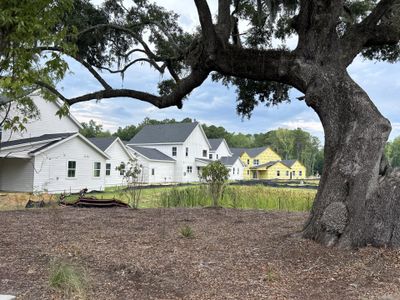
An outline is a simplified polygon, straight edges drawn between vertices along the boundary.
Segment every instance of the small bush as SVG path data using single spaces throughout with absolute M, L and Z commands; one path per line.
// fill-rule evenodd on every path
M 193 231 L 191 227 L 187 225 L 186 225 L 180 229 L 180 232 L 183 237 L 188 238 L 193 238 L 194 236 L 194 235 Z
M 79 299 L 86 299 L 86 291 L 88 282 L 84 270 L 62 261 L 53 262 L 50 268 L 49 285 L 53 288 L 61 292 L 64 296 L 69 298 L 76 297 Z

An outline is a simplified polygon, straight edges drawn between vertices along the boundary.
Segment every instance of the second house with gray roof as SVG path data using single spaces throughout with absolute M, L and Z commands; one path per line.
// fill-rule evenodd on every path
M 206 166 L 209 162 L 209 154 L 211 146 L 200 124 L 196 122 L 192 123 L 181 123 L 144 126 L 142 130 L 126 144 L 139 159 L 144 167 L 144 176 L 149 178 L 149 182 L 192 182 L 199 181 L 199 177 L 202 167 Z

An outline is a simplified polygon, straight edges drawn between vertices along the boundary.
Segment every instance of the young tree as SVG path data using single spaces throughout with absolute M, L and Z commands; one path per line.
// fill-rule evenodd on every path
M 225 183 L 228 179 L 229 175 L 229 169 L 224 166 L 220 161 L 214 161 L 209 164 L 201 170 L 201 174 L 200 177 L 208 184 L 210 193 L 212 197 L 213 203 L 213 207 L 218 207 L 219 200 L 221 199 Z
M 400 52 L 400 0 L 218 0 L 218 15 L 214 21 L 206 0 L 195 0 L 201 28 L 196 34 L 184 33 L 177 21 L 177 15 L 147 1 L 133 1 L 132 7 L 126 8 L 121 1 L 105 1 L 102 9 L 79 9 L 80 22 L 75 23 L 78 31 L 71 40 L 76 43 L 81 62 L 102 85 L 103 89 L 68 99 L 53 88 L 49 89 L 70 105 L 80 102 L 105 98 L 126 97 L 148 102 L 160 108 L 175 106 L 182 108 L 184 99 L 212 74 L 214 79 L 238 86 L 238 112 L 248 116 L 258 103 L 273 105 L 288 100 L 288 88 L 293 87 L 304 93 L 303 101 L 318 113 L 325 131 L 325 164 L 319 190 L 308 221 L 303 232 L 304 236 L 327 245 L 339 245 L 345 247 L 360 247 L 368 244 L 379 245 L 400 246 L 400 203 L 397 199 L 400 192 L 400 171 L 391 169 L 382 155 L 391 129 L 389 121 L 382 116 L 366 93 L 348 74 L 347 68 L 357 56 L 393 62 L 398 60 Z M 135 63 L 146 63 L 167 76 L 159 85 L 159 95 L 127 88 L 117 89 L 110 86 L 96 69 L 123 73 Z M 299 42 L 293 51 L 283 47 L 273 48 L 273 38 L 284 40 L 296 34 Z M 245 32 L 240 32 L 238 24 L 243 21 L 249 25 Z M 65 17 L 66 24 L 77 18 Z M 118 69 L 113 69 L 117 61 Z
M 120 171 L 123 175 L 123 180 L 122 187 L 123 189 L 120 194 L 121 196 L 126 198 L 129 206 L 132 208 L 137 209 L 139 208 L 140 199 L 141 195 L 143 180 L 143 174 L 141 165 L 139 165 L 137 160 L 132 159 L 126 163 L 122 162 L 119 166 L 116 167 L 116 170 Z

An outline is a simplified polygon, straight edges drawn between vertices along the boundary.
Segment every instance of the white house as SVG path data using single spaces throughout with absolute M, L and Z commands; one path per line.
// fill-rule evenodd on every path
M 209 144 L 210 142 L 211 147 L 209 155 L 209 159 L 214 160 L 218 160 L 223 157 L 231 157 L 233 154 L 230 149 L 225 139 L 223 138 L 218 138 L 216 139 L 209 139 Z
M 6 191 L 29 192 L 41 192 L 45 191 L 50 193 L 73 192 L 77 192 L 85 187 L 91 190 L 103 190 L 105 186 L 105 166 L 106 160 L 110 158 L 103 152 L 79 133 L 62 133 L 60 134 L 49 134 L 31 138 L 15 140 L 1 143 L 0 156 L 0 190 Z
M 223 157 L 219 160 L 229 169 L 229 179 L 232 180 L 242 180 L 243 178 L 243 171 L 244 173 L 245 164 L 241 161 L 239 156 L 226 156 L 228 157 Z
M 25 126 L 26 130 L 15 132 L 8 130 L 3 130 L 0 135 L 1 136 L 0 141 L 5 142 L 20 139 L 37 137 L 48 134 L 53 134 L 77 132 L 82 128 L 81 124 L 76 120 L 72 114 L 65 117 L 61 118 L 56 114 L 62 105 L 61 101 L 50 102 L 45 100 L 37 93 L 33 93 L 31 97 L 37 107 L 40 114 L 37 119 L 30 120 Z M 11 117 L 15 116 L 15 111 L 12 108 L 9 115 Z
M 142 182 L 149 183 L 170 183 L 175 182 L 175 167 L 176 161 L 158 150 L 154 148 L 150 148 L 134 146 L 129 146 L 128 148 L 137 160 L 137 162 L 140 166 L 142 171 L 139 178 Z
M 200 124 L 196 122 L 192 123 L 182 123 L 155 125 L 150 125 L 144 126 L 142 130 L 126 144 L 130 147 L 152 148 L 160 152 L 175 161 L 174 165 L 173 182 L 194 182 L 199 181 L 200 169 L 208 164 L 203 160 L 208 160 L 208 156 L 211 146 Z M 166 163 L 158 163 L 151 168 L 156 173 L 160 172 Z M 159 180 L 167 177 L 163 176 Z
M 102 138 L 89 138 L 89 141 L 95 145 L 110 157 L 106 162 L 105 167 L 105 186 L 115 186 L 122 185 L 124 176 L 123 170 L 117 170 L 117 168 L 122 163 L 127 164 L 131 159 L 135 159 L 134 158 L 131 153 L 124 144 L 118 137 L 106 137 Z
M 58 101 L 52 102 L 45 101 L 39 94 L 32 94 L 32 98 L 40 113 L 38 118 L 30 121 L 25 125 L 26 130 L 20 132 L 2 131 L 0 143 L 0 190 L 19 192 L 41 192 L 46 191 L 51 193 L 70 192 L 76 192 L 84 188 L 91 190 L 103 190 L 105 186 L 106 160 L 111 159 L 108 155 L 80 134 L 81 125 L 71 114 L 60 119 L 56 114 L 62 104 Z M 10 110 L 10 118 L 15 114 L 14 109 Z

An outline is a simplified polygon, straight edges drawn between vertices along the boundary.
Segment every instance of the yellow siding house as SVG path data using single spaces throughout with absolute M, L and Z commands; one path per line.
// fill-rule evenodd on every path
M 269 147 L 260 147 L 258 148 L 232 148 L 231 151 L 240 157 L 240 158 L 245 165 L 243 177 L 245 179 L 304 179 L 306 176 L 306 168 L 298 160 L 282 160 L 278 154 Z

